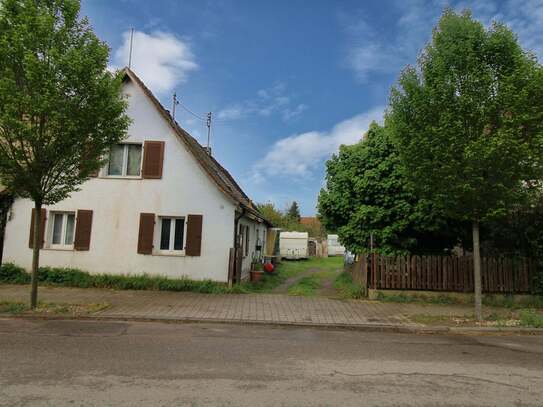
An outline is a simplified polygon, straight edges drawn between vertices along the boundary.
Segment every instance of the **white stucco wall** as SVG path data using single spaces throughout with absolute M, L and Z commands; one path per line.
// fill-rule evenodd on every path
M 129 82 L 125 86 L 125 91 L 129 98 L 128 114 L 133 120 L 128 133 L 128 142 L 142 142 L 146 140 L 165 140 L 165 147 L 162 179 L 115 179 L 100 177 L 89 180 L 69 198 L 53 206 L 46 207 L 48 215 L 50 210 L 73 211 L 80 209 L 93 209 L 93 216 L 90 251 L 67 251 L 44 248 L 41 252 L 41 265 L 75 267 L 94 273 L 137 274 L 143 273 L 168 276 L 174 278 L 185 276 L 195 279 L 209 279 L 227 282 L 229 250 L 233 245 L 233 237 L 235 205 L 208 177 L 139 87 Z M 203 219 L 201 256 L 195 257 L 184 256 L 144 255 L 137 253 L 140 212 L 154 213 L 158 216 L 186 216 L 190 214 L 203 214 Z M 3 262 L 12 262 L 30 269 L 32 251 L 28 246 L 32 201 L 17 199 L 9 214 L 6 229 Z M 158 232 L 155 228 L 155 242 Z

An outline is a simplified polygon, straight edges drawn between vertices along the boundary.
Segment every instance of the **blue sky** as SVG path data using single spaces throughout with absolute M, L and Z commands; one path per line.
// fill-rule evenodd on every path
M 182 103 L 199 116 L 213 111 L 212 147 L 214 156 L 229 170 L 255 202 L 271 201 L 283 209 L 292 199 L 299 202 L 303 215 L 314 215 L 318 191 L 323 186 L 325 161 L 343 144 L 351 144 L 360 139 L 372 120 L 380 120 L 386 106 L 390 87 L 406 64 L 415 63 L 418 52 L 430 38 L 431 31 L 443 9 L 448 6 L 458 9 L 471 8 L 475 17 L 489 25 L 494 18 L 506 22 L 518 35 L 524 47 L 533 50 L 540 58 L 543 54 L 543 0 L 475 1 L 325 1 L 267 1 L 83 0 L 82 14 L 88 17 L 98 36 L 111 46 L 111 67 L 121 67 L 127 64 L 130 27 L 135 29 L 132 67 L 167 107 L 171 108 L 171 97 L 174 91 Z M 206 143 L 205 123 L 179 107 L 175 119 L 202 143 Z

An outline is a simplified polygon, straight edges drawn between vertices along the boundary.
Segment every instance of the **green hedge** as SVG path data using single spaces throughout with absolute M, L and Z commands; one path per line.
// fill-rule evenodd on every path
M 68 268 L 40 267 L 38 271 L 38 280 L 41 284 L 46 285 L 87 288 L 100 288 L 119 289 L 177 291 L 186 291 L 204 293 L 243 293 L 244 289 L 239 286 L 229 287 L 225 284 L 207 280 L 198 281 L 186 278 L 172 279 L 158 276 L 140 275 L 134 276 L 102 274 L 93 275 L 78 269 Z M 0 266 L 0 283 L 11 284 L 30 284 L 30 275 L 22 268 L 10 263 Z

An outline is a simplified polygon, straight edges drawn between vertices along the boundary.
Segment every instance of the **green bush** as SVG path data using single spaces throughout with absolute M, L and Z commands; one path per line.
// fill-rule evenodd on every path
M 14 284 L 25 284 L 30 283 L 30 276 L 23 268 L 18 266 L 11 263 L 5 263 L 0 268 L 0 282 Z
M 365 287 L 359 284 L 353 282 L 351 273 L 344 271 L 338 275 L 334 283 L 334 286 L 337 290 L 340 297 L 345 298 L 350 298 L 357 299 L 361 298 L 365 296 Z
M 38 271 L 38 281 L 44 285 L 86 288 L 103 288 L 125 290 L 129 289 L 134 290 L 186 291 L 205 293 L 242 293 L 247 292 L 241 287 L 229 288 L 227 285 L 209 280 L 197 281 L 186 278 L 172 279 L 160 276 L 139 275 L 135 276 L 102 274 L 93 275 L 81 270 L 72 268 L 40 267 Z M 30 275 L 22 268 L 10 263 L 0 266 L 0 283 L 11 284 L 30 284 Z

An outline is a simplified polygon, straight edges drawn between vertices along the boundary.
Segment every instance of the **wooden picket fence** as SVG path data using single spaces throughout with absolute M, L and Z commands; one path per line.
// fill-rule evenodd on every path
M 415 290 L 466 292 L 473 292 L 474 288 L 473 279 L 473 258 L 469 256 L 458 257 L 452 256 L 383 256 L 375 254 L 369 256 L 360 256 L 352 271 L 353 275 L 353 280 L 374 289 Z M 535 267 L 534 262 L 528 258 L 482 258 L 481 268 L 482 278 L 482 291 L 488 293 L 530 293 L 534 285 Z

